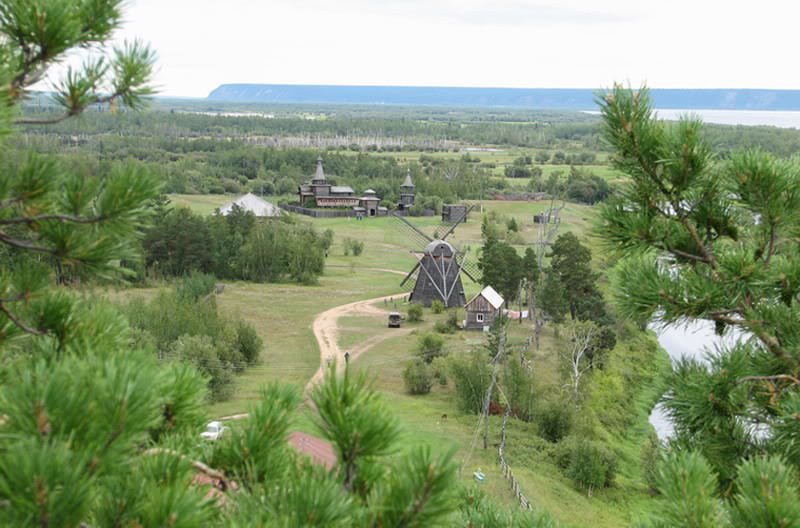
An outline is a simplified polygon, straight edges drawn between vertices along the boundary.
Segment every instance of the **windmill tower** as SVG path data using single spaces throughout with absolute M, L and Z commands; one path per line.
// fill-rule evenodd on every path
M 399 285 L 403 286 L 413 278 L 417 277 L 409 298 L 410 302 L 418 302 L 429 308 L 434 300 L 439 300 L 447 307 L 458 307 L 466 305 L 466 299 L 461 278 L 462 272 L 475 282 L 478 282 L 468 268 L 473 267 L 471 263 L 466 262 L 464 256 L 456 247 L 446 240 L 461 220 L 457 219 L 442 236 L 435 239 L 426 234 L 402 217 L 395 214 L 404 230 L 417 243 L 424 242 L 424 248 L 420 251 L 412 251 L 419 260 Z M 464 217 L 470 211 L 466 210 Z

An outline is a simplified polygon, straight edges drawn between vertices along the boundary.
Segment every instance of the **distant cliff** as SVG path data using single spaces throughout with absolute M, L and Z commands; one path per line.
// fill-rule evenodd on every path
M 595 91 L 587 89 L 525 89 L 503 88 L 428 87 L 298 85 L 248 84 L 223 84 L 209 94 L 208 99 L 220 101 L 259 102 L 334 103 L 437 105 L 472 106 L 504 106 L 558 108 L 583 110 L 596 109 L 593 99 Z M 652 94 L 657 107 L 665 109 L 777 110 L 800 110 L 800 90 L 730 89 L 653 89 Z

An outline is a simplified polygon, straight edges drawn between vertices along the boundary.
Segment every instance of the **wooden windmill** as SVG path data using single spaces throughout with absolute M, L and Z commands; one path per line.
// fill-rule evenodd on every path
M 428 307 L 436 300 L 440 300 L 447 307 L 459 307 L 467 304 L 461 278 L 462 272 L 475 282 L 477 274 L 470 271 L 476 267 L 465 259 L 465 254 L 460 251 L 446 239 L 472 208 L 471 206 L 463 215 L 450 225 L 444 233 L 436 238 L 430 237 L 404 218 L 395 214 L 395 218 L 400 221 L 397 225 L 418 245 L 422 245 L 422 250 L 412 252 L 419 258 L 417 263 L 401 282 L 401 287 L 416 277 L 409 301 L 420 303 Z

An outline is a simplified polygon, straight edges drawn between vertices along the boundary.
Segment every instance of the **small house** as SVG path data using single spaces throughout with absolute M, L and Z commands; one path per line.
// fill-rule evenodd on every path
M 491 327 L 503 308 L 504 300 L 491 286 L 487 286 L 482 291 L 466 304 L 466 317 L 464 329 L 469 330 L 480 330 L 487 331 Z
M 442 221 L 451 223 L 460 222 L 467 222 L 468 205 L 456 205 L 448 204 L 443 206 L 442 211 Z

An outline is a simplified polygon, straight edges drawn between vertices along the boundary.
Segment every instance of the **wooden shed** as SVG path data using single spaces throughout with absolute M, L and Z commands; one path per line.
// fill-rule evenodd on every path
M 465 330 L 479 330 L 488 331 L 500 313 L 504 304 L 504 300 L 491 286 L 487 286 L 482 291 L 466 304 L 466 311 Z

